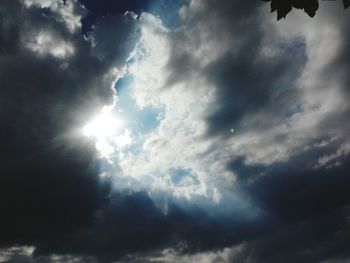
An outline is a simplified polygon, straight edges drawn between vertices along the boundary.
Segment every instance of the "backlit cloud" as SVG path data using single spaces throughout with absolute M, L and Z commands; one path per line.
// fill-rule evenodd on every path
M 324 262 L 343 262 L 348 261 L 350 184 L 349 172 L 349 45 L 349 19 L 341 6 L 323 2 L 315 18 L 309 18 L 301 12 L 291 12 L 285 20 L 278 22 L 270 15 L 268 5 L 258 2 L 215 0 L 176 1 L 170 3 L 154 1 L 122 3 L 104 1 L 104 6 L 88 1 L 13 0 L 0 2 L 0 118 L 1 122 L 0 179 L 0 261 L 13 262 L 245 262 Z

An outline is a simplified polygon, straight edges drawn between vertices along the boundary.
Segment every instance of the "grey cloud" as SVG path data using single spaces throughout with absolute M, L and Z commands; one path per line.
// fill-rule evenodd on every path
M 109 182 L 98 179 L 98 164 L 91 142 L 69 134 L 71 127 L 79 127 L 101 106 L 113 102 L 114 91 L 110 88 L 114 76 L 108 74 L 113 67 L 122 68 L 139 35 L 137 22 L 129 16 L 106 17 L 96 23 L 94 32 L 89 33 L 86 40 L 78 33 L 72 33 L 63 22 L 35 6 L 26 9 L 17 1 L 5 1 L 0 4 L 0 80 L 1 84 L 0 109 L 2 148 L 1 146 L 0 207 L 2 214 L 0 221 L 0 246 L 29 245 L 35 248 L 33 255 L 22 254 L 17 250 L 13 250 L 12 261 L 54 261 L 53 255 L 58 254 L 61 261 L 75 260 L 85 262 L 89 260 L 103 262 L 118 260 L 136 262 L 140 258 L 150 258 L 159 252 L 171 247 L 187 263 L 193 254 L 204 253 L 209 258 L 211 252 L 238 246 L 243 248 L 225 257 L 213 256 L 212 260 L 221 260 L 247 262 L 282 262 L 316 262 L 349 258 L 346 246 L 349 242 L 348 220 L 349 188 L 349 159 L 344 155 L 343 165 L 313 170 L 312 166 L 324 154 L 330 154 L 346 141 L 346 129 L 337 126 L 346 124 L 343 114 L 334 113 L 331 124 L 343 132 L 338 140 L 323 147 L 311 147 L 324 141 L 333 142 L 328 133 L 303 140 L 300 147 L 310 147 L 284 162 L 265 164 L 248 164 L 246 151 L 237 154 L 227 168 L 237 175 L 235 186 L 225 188 L 246 198 L 264 212 L 247 219 L 238 215 L 214 216 L 195 205 L 184 208 L 169 202 L 167 214 L 144 192 L 111 193 Z M 255 129 L 265 136 L 267 127 L 295 114 L 303 114 L 303 109 L 298 106 L 302 93 L 295 88 L 308 60 L 304 39 L 293 38 L 291 42 L 278 41 L 272 49 L 278 54 L 268 57 L 262 47 L 268 46 L 264 29 L 264 18 L 258 4 L 245 1 L 195 1 L 199 6 L 194 15 L 187 18 L 188 26 L 178 30 L 171 40 L 173 53 L 168 64 L 170 84 L 185 80 L 191 74 L 203 75 L 215 90 L 215 109 L 208 109 L 208 140 L 219 137 L 223 141 L 228 138 L 220 135 L 226 128 L 234 126 L 246 131 Z M 55 46 L 47 46 L 48 51 L 41 54 L 28 48 L 26 40 L 34 37 L 42 30 L 73 45 L 75 51 L 67 57 L 58 57 L 49 50 Z M 208 45 L 211 49 L 206 63 L 184 48 L 187 37 L 181 33 L 194 34 L 204 29 L 208 36 L 191 43 L 194 47 Z M 343 84 L 340 89 L 347 93 L 345 71 L 348 53 L 344 47 L 342 55 L 336 58 L 333 65 L 325 68 L 325 75 L 333 77 L 332 69 L 336 68 Z M 287 141 L 293 135 L 275 133 L 272 142 Z M 263 152 L 267 144 L 252 151 Z M 214 38 L 216 46 L 204 41 Z M 178 69 L 181 64 L 189 64 L 183 69 Z M 259 116 L 269 116 L 260 121 Z
M 301 39 L 296 38 L 293 42 L 279 40 L 278 46 L 273 48 L 277 49 L 277 54 L 268 57 L 263 50 L 267 38 L 266 33 L 264 26 L 259 3 L 249 4 L 238 1 L 232 1 L 228 3 L 224 1 L 205 1 L 199 12 L 185 21 L 184 35 L 181 35 L 182 31 L 175 33 L 171 40 L 172 46 L 172 56 L 169 60 L 168 66 L 170 73 L 168 84 L 184 80 L 192 74 L 204 75 L 209 83 L 215 86 L 216 102 L 212 110 L 208 110 L 209 134 L 216 135 L 224 133 L 231 127 L 239 127 L 240 122 L 244 116 L 250 113 L 268 109 L 272 112 L 287 112 L 293 105 L 292 101 L 299 97 L 298 92 L 295 88 L 297 78 L 301 73 L 306 61 L 305 46 Z M 208 51 L 214 53 L 224 47 L 224 52 L 208 64 L 203 65 L 201 60 L 206 61 L 206 54 L 198 58 L 194 58 L 184 46 L 191 45 L 199 47 L 207 44 L 210 39 L 214 39 Z M 200 39 L 201 35 L 205 35 L 206 39 Z M 192 37 L 191 30 L 196 37 Z M 212 56 L 209 52 L 207 56 Z
M 79 31 L 72 32 L 64 20 L 57 19 L 57 11 L 35 5 L 26 8 L 20 1 L 2 1 L 0 5 L 0 77 L 1 87 L 0 96 L 1 142 L 0 161 L 1 165 L 0 188 L 0 206 L 2 215 L 0 221 L 0 245 L 8 247 L 15 245 L 38 245 L 46 239 L 59 239 L 61 235 L 66 235 L 93 221 L 93 215 L 100 206 L 108 201 L 110 185 L 98 179 L 99 166 L 92 142 L 88 141 L 76 132 L 90 118 L 92 113 L 97 112 L 102 106 L 113 102 L 114 92 L 111 88 L 113 77 L 109 71 L 115 67 L 120 68 L 124 65 L 127 51 L 132 49 L 132 43 L 128 36 L 133 34 L 135 23 L 130 19 L 122 25 L 117 21 L 112 28 L 108 28 L 108 35 L 112 38 L 116 33 L 120 39 L 116 45 L 121 47 L 113 49 L 113 60 L 100 60 L 95 54 L 98 47 L 93 47 L 89 41 L 85 40 Z M 56 49 L 60 41 L 70 43 L 74 51 L 68 56 L 57 56 Z M 41 49 L 35 49 L 36 41 L 41 35 L 52 44 L 44 46 L 45 52 Z M 123 29 L 129 23 L 128 31 Z M 74 0 L 69 5 L 77 5 Z M 122 45 L 129 45 L 126 50 Z
M 96 48 L 93 51 L 96 56 L 101 62 L 106 63 L 115 63 L 119 65 L 123 65 L 130 54 L 134 48 L 137 41 L 140 35 L 140 33 L 137 27 L 137 21 L 133 17 L 131 13 L 128 13 L 125 15 L 108 16 L 104 18 L 99 20 L 95 23 L 93 32 L 88 33 L 88 37 L 91 36 L 91 39 Z
M 316 52 L 323 46 L 317 44 L 328 40 L 326 30 L 316 42 L 309 34 L 318 31 L 314 24 L 306 32 L 298 34 L 292 32 L 302 25 L 297 23 L 298 16 L 292 17 L 295 29 L 272 24 L 264 15 L 258 3 L 244 3 L 240 1 L 193 1 L 188 14 L 184 13 L 184 25 L 170 37 L 172 53 L 167 65 L 170 73 L 167 85 L 174 87 L 177 82 L 184 82 L 192 76 L 204 76 L 213 87 L 217 99 L 208 109 L 208 133 L 207 140 L 219 139 L 225 145 L 235 140 L 227 131 L 233 126 L 239 133 L 236 138 L 238 144 L 244 133 L 256 135 L 247 136 L 247 148 L 234 148 L 232 154 L 232 163 L 228 168 L 238 177 L 232 191 L 241 192 L 272 217 L 270 224 L 276 219 L 276 227 L 262 239 L 244 239 L 251 250 L 244 250 L 245 255 L 240 255 L 242 262 L 280 262 L 290 258 L 290 262 L 317 262 L 348 257 L 345 246 L 349 238 L 347 228 L 349 196 L 347 173 L 349 169 L 348 156 L 343 152 L 336 154 L 347 145 L 349 132 L 347 119 L 349 107 L 347 100 L 340 100 L 341 105 L 333 101 L 332 93 L 346 99 L 348 95 L 347 73 L 349 57 L 348 48 L 349 32 L 346 26 L 348 19 L 343 15 L 334 20 L 339 9 L 321 10 L 323 24 L 330 24 L 335 32 L 339 31 L 340 49 Z M 312 168 L 322 156 L 333 156 L 340 157 L 332 165 L 318 169 Z M 325 147 L 315 147 L 314 144 L 323 140 L 331 142 Z M 207 45 L 207 51 L 198 56 L 198 50 Z M 282 148 L 281 157 L 274 159 L 275 149 L 277 153 Z M 337 54 L 327 60 L 327 55 L 333 51 Z M 277 35 L 276 30 L 285 30 L 282 35 Z M 310 74 L 310 82 L 305 80 L 305 74 Z M 325 109 L 319 106 L 323 103 L 330 106 Z M 268 159 L 250 158 L 254 155 Z M 292 121 L 300 117 L 300 121 L 296 124 Z M 281 129 L 281 123 L 290 128 Z M 198 100 L 204 94 L 198 94 Z M 310 73 L 310 68 L 317 68 Z M 336 234 L 341 232 L 341 239 Z

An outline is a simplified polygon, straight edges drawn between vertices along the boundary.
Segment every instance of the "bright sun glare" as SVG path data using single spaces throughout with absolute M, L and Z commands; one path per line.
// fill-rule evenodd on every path
M 132 140 L 130 136 L 130 132 L 123 127 L 121 119 L 117 117 L 117 115 L 113 113 L 111 107 L 106 107 L 101 110 L 101 112 L 92 119 L 88 124 L 83 127 L 82 131 L 85 136 L 92 138 L 95 140 L 96 149 L 99 153 L 101 157 L 108 159 L 118 150 L 120 150 L 127 146 L 131 144 Z
M 107 111 L 103 111 L 99 114 L 90 122 L 83 128 L 83 132 L 85 136 L 90 137 L 94 137 L 98 140 L 102 140 L 107 138 L 115 134 L 121 123 L 120 122 L 115 116 L 113 116 L 111 112 Z

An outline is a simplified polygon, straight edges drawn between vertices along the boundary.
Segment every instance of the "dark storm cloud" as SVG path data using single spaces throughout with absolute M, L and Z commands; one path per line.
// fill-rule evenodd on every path
M 219 105 L 217 110 L 207 119 L 210 124 L 210 133 L 215 134 L 227 130 L 231 127 L 237 127 L 241 119 L 247 114 L 271 107 L 271 103 L 276 103 L 274 110 L 280 106 L 279 112 L 287 109 L 290 105 L 282 105 L 277 102 L 287 96 L 291 98 L 295 98 L 299 95 L 293 89 L 294 83 L 291 83 L 291 79 L 299 74 L 303 67 L 304 57 L 303 48 L 294 55 L 284 57 L 259 59 L 259 42 L 262 40 L 253 35 L 243 46 L 237 55 L 232 55 L 226 54 L 216 62 L 208 67 L 206 74 L 215 85 L 220 86 L 217 96 Z
M 349 179 L 347 175 L 349 164 L 347 159 L 342 166 L 328 169 L 315 169 L 305 166 L 305 160 L 314 159 L 309 155 L 314 155 L 316 151 L 311 151 L 307 154 L 304 154 L 292 160 L 287 164 L 283 164 L 266 167 L 262 166 L 248 167 L 238 163 L 232 165 L 233 169 L 237 171 L 241 171 L 242 176 L 238 178 L 238 183 L 236 187 L 243 189 L 261 207 L 283 221 L 298 221 L 310 218 L 315 218 L 319 215 L 326 214 L 331 211 L 345 206 L 350 203 L 349 188 Z M 262 172 L 266 172 L 267 176 L 261 176 L 257 175 L 257 171 Z M 300 169 L 303 165 L 304 169 Z
M 122 65 L 126 60 L 133 49 L 137 40 L 138 40 L 140 34 L 139 30 L 135 29 L 135 21 L 130 15 L 124 16 L 121 15 L 117 16 L 108 16 L 103 19 L 98 20 L 95 24 L 92 38 L 95 46 L 94 55 L 103 63 L 114 63 L 118 65 Z M 116 31 L 115 25 L 118 25 L 118 31 Z M 122 43 L 122 45 L 117 45 L 114 43 Z
M 233 165 L 238 169 L 242 169 L 249 179 L 242 175 L 236 186 L 242 190 L 269 213 L 276 223 L 274 230 L 265 236 L 246 243 L 246 247 L 239 253 L 233 256 L 233 259 L 252 260 L 248 262 L 318 262 L 339 259 L 349 259 L 347 245 L 350 239 L 349 224 L 350 211 L 349 206 L 350 199 L 349 192 L 349 158 L 345 161 L 343 166 L 325 170 L 316 170 L 309 168 L 299 169 L 305 165 L 305 160 L 310 159 L 310 155 L 319 154 L 313 150 L 284 165 L 279 165 L 272 167 L 245 167 L 237 163 Z M 267 171 L 266 176 L 258 176 L 257 171 Z
M 349 188 L 350 184 L 348 174 L 350 166 L 349 157 L 344 160 L 343 165 L 327 169 L 315 169 L 307 164 L 311 160 L 317 160 L 323 153 L 318 149 L 312 149 L 294 158 L 287 163 L 282 163 L 268 166 L 264 165 L 245 165 L 243 159 L 233 161 L 229 167 L 238 175 L 233 191 L 241 193 L 262 209 L 267 216 L 265 223 L 260 230 L 265 230 L 261 235 L 248 238 L 242 233 L 242 246 L 239 250 L 232 252 L 227 262 L 266 262 L 270 263 L 285 262 L 336 262 L 349 259 L 350 255 L 347 248 L 350 237 L 349 225 L 350 213 L 350 201 Z M 323 150 L 325 152 L 334 150 L 332 145 Z
M 95 23 L 96 19 L 109 15 L 120 14 L 124 14 L 127 12 L 131 12 L 139 16 L 142 12 L 146 12 L 151 13 L 162 18 L 162 22 L 168 26 L 173 27 L 178 24 L 178 9 L 189 2 L 188 0 L 131 0 L 127 1 L 119 0 L 104 0 L 100 1 L 90 0 L 80 0 L 80 3 L 85 6 L 88 11 L 86 16 L 82 19 L 82 31 L 85 33 L 91 31 L 92 27 Z
M 330 259 L 344 259 L 348 257 L 347 247 L 350 237 L 348 225 L 349 221 L 349 207 L 345 205 L 348 199 L 349 183 L 346 174 L 347 165 L 341 168 L 337 168 L 318 174 L 298 174 L 298 169 L 285 173 L 286 167 L 274 169 L 267 177 L 258 178 L 254 182 L 243 186 L 244 190 L 265 208 L 269 215 L 251 220 L 226 218 L 216 219 L 207 215 L 203 210 L 193 207 L 187 211 L 180 209 L 170 203 L 166 214 L 161 211 L 145 193 L 120 193 L 111 198 L 116 200 L 113 205 L 105 205 L 95 214 L 94 223 L 80 228 L 77 232 L 62 233 L 58 235 L 46 237 L 35 243 L 38 247 L 35 253 L 38 262 L 52 254 L 69 254 L 73 255 L 86 254 L 94 255 L 100 262 L 111 262 L 118 259 L 127 262 L 146 262 L 148 258 L 152 258 L 160 250 L 171 247 L 183 255 L 214 250 L 242 244 L 242 249 L 232 254 L 226 261 L 253 262 L 319 262 Z M 329 185 L 325 185 L 329 176 L 333 177 Z M 323 177 L 324 181 L 320 183 L 317 176 Z M 250 167 L 244 167 L 248 174 L 251 170 Z M 341 201 L 340 196 L 346 197 Z
M 87 119 L 104 105 L 113 103 L 114 92 L 110 88 L 114 77 L 109 73 L 113 66 L 122 67 L 135 42 L 131 41 L 136 27 L 134 20 L 123 16 L 110 21 L 110 28 L 98 28 L 98 35 L 103 30 L 118 43 L 111 53 L 104 51 L 102 60 L 99 54 L 100 43 L 107 42 L 92 33 L 89 37 L 95 38 L 95 48 L 78 33 L 71 32 L 67 21 L 60 19 L 59 12 L 65 10 L 62 5 L 57 9 L 48 10 L 37 5 L 26 7 L 18 1 L 1 1 L 0 8 L 0 81 L 1 85 L 0 96 L 1 143 L 0 160 L 1 165 L 0 188 L 0 207 L 1 211 L 0 228 L 0 246 L 24 245 L 37 245 L 49 238 L 59 240 L 61 235 L 77 231 L 82 226 L 92 221 L 94 212 L 107 200 L 110 190 L 108 185 L 98 179 L 98 165 L 93 143 L 84 139 L 76 132 Z M 100 48 L 108 48 L 104 44 Z
M 149 7 L 152 1 L 153 0 L 138 0 L 124 1 L 116 0 L 118 1 L 104 0 L 100 1 L 90 0 L 80 0 L 81 4 L 82 4 L 86 7 L 88 11 L 88 15 L 83 19 L 83 32 L 90 31 L 92 26 L 95 22 L 97 18 L 115 14 L 123 14 L 128 11 L 133 12 L 139 15 L 142 11 L 146 11 Z
M 242 262 L 267 262 L 271 263 L 286 262 L 290 263 L 297 262 L 306 263 L 329 262 L 339 262 L 336 260 L 348 260 L 350 256 L 347 249 L 348 244 L 350 240 L 346 217 L 348 217 L 348 211 L 340 210 L 331 213 L 331 214 L 294 224 L 284 225 L 266 237 L 249 242 L 244 249 L 232 257 L 230 260 Z
M 210 216 L 203 210 L 194 206 L 186 211 L 170 203 L 165 214 L 151 199 L 146 192 L 137 193 L 122 193 L 114 195 L 111 200 L 115 199 L 113 204 L 104 206 L 95 214 L 94 223 L 67 233 L 63 232 L 58 235 L 44 237 L 34 243 L 37 247 L 34 253 L 34 257 L 48 256 L 53 254 L 72 255 L 92 255 L 102 262 L 112 262 L 119 259 L 124 260 L 140 255 L 145 258 L 163 249 L 171 247 L 183 254 L 190 254 L 229 246 L 248 238 L 259 236 L 270 228 L 263 219 L 246 222 L 227 218 L 218 220 Z
M 220 218 L 209 216 L 205 211 L 193 205 L 185 210 L 169 202 L 166 214 L 155 204 L 146 193 L 120 193 L 112 196 L 113 203 L 102 207 L 95 215 L 95 222 L 88 227 L 81 228 L 79 232 L 60 235 L 60 239 L 43 239 L 35 253 L 42 256 L 55 253 L 64 254 L 90 254 L 95 256 L 102 262 L 110 262 L 117 259 L 133 262 L 138 258 L 144 261 L 155 256 L 157 252 L 170 247 L 183 256 L 195 253 L 203 253 L 233 246 L 242 246 L 237 252 L 233 252 L 227 261 L 252 262 L 303 262 L 314 263 L 334 259 L 345 259 L 349 257 L 347 246 L 350 239 L 349 226 L 349 179 L 347 175 L 349 159 L 343 166 L 321 171 L 310 170 L 300 171 L 299 166 L 307 156 L 301 156 L 299 160 L 295 160 L 292 165 L 287 164 L 273 167 L 251 167 L 240 164 L 240 169 L 255 180 L 248 180 L 243 176 L 238 180 L 235 191 L 239 191 L 253 199 L 265 211 L 263 215 L 250 219 L 229 216 Z M 265 176 L 256 175 L 262 170 L 268 171 Z

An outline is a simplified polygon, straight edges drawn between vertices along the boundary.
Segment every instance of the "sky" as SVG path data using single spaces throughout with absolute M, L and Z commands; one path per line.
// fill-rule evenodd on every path
M 344 263 L 350 261 L 350 121 L 350 74 L 350 16 L 341 1 L 320 1 L 317 13 L 294 9 L 287 14 L 271 13 L 270 3 L 262 1 L 226 0 L 139 0 L 125 1 L 103 0 L 2 0 L 0 4 L 0 240 L 0 262 L 21 263 L 71 262 L 106 263 L 118 262 L 289 263 Z

